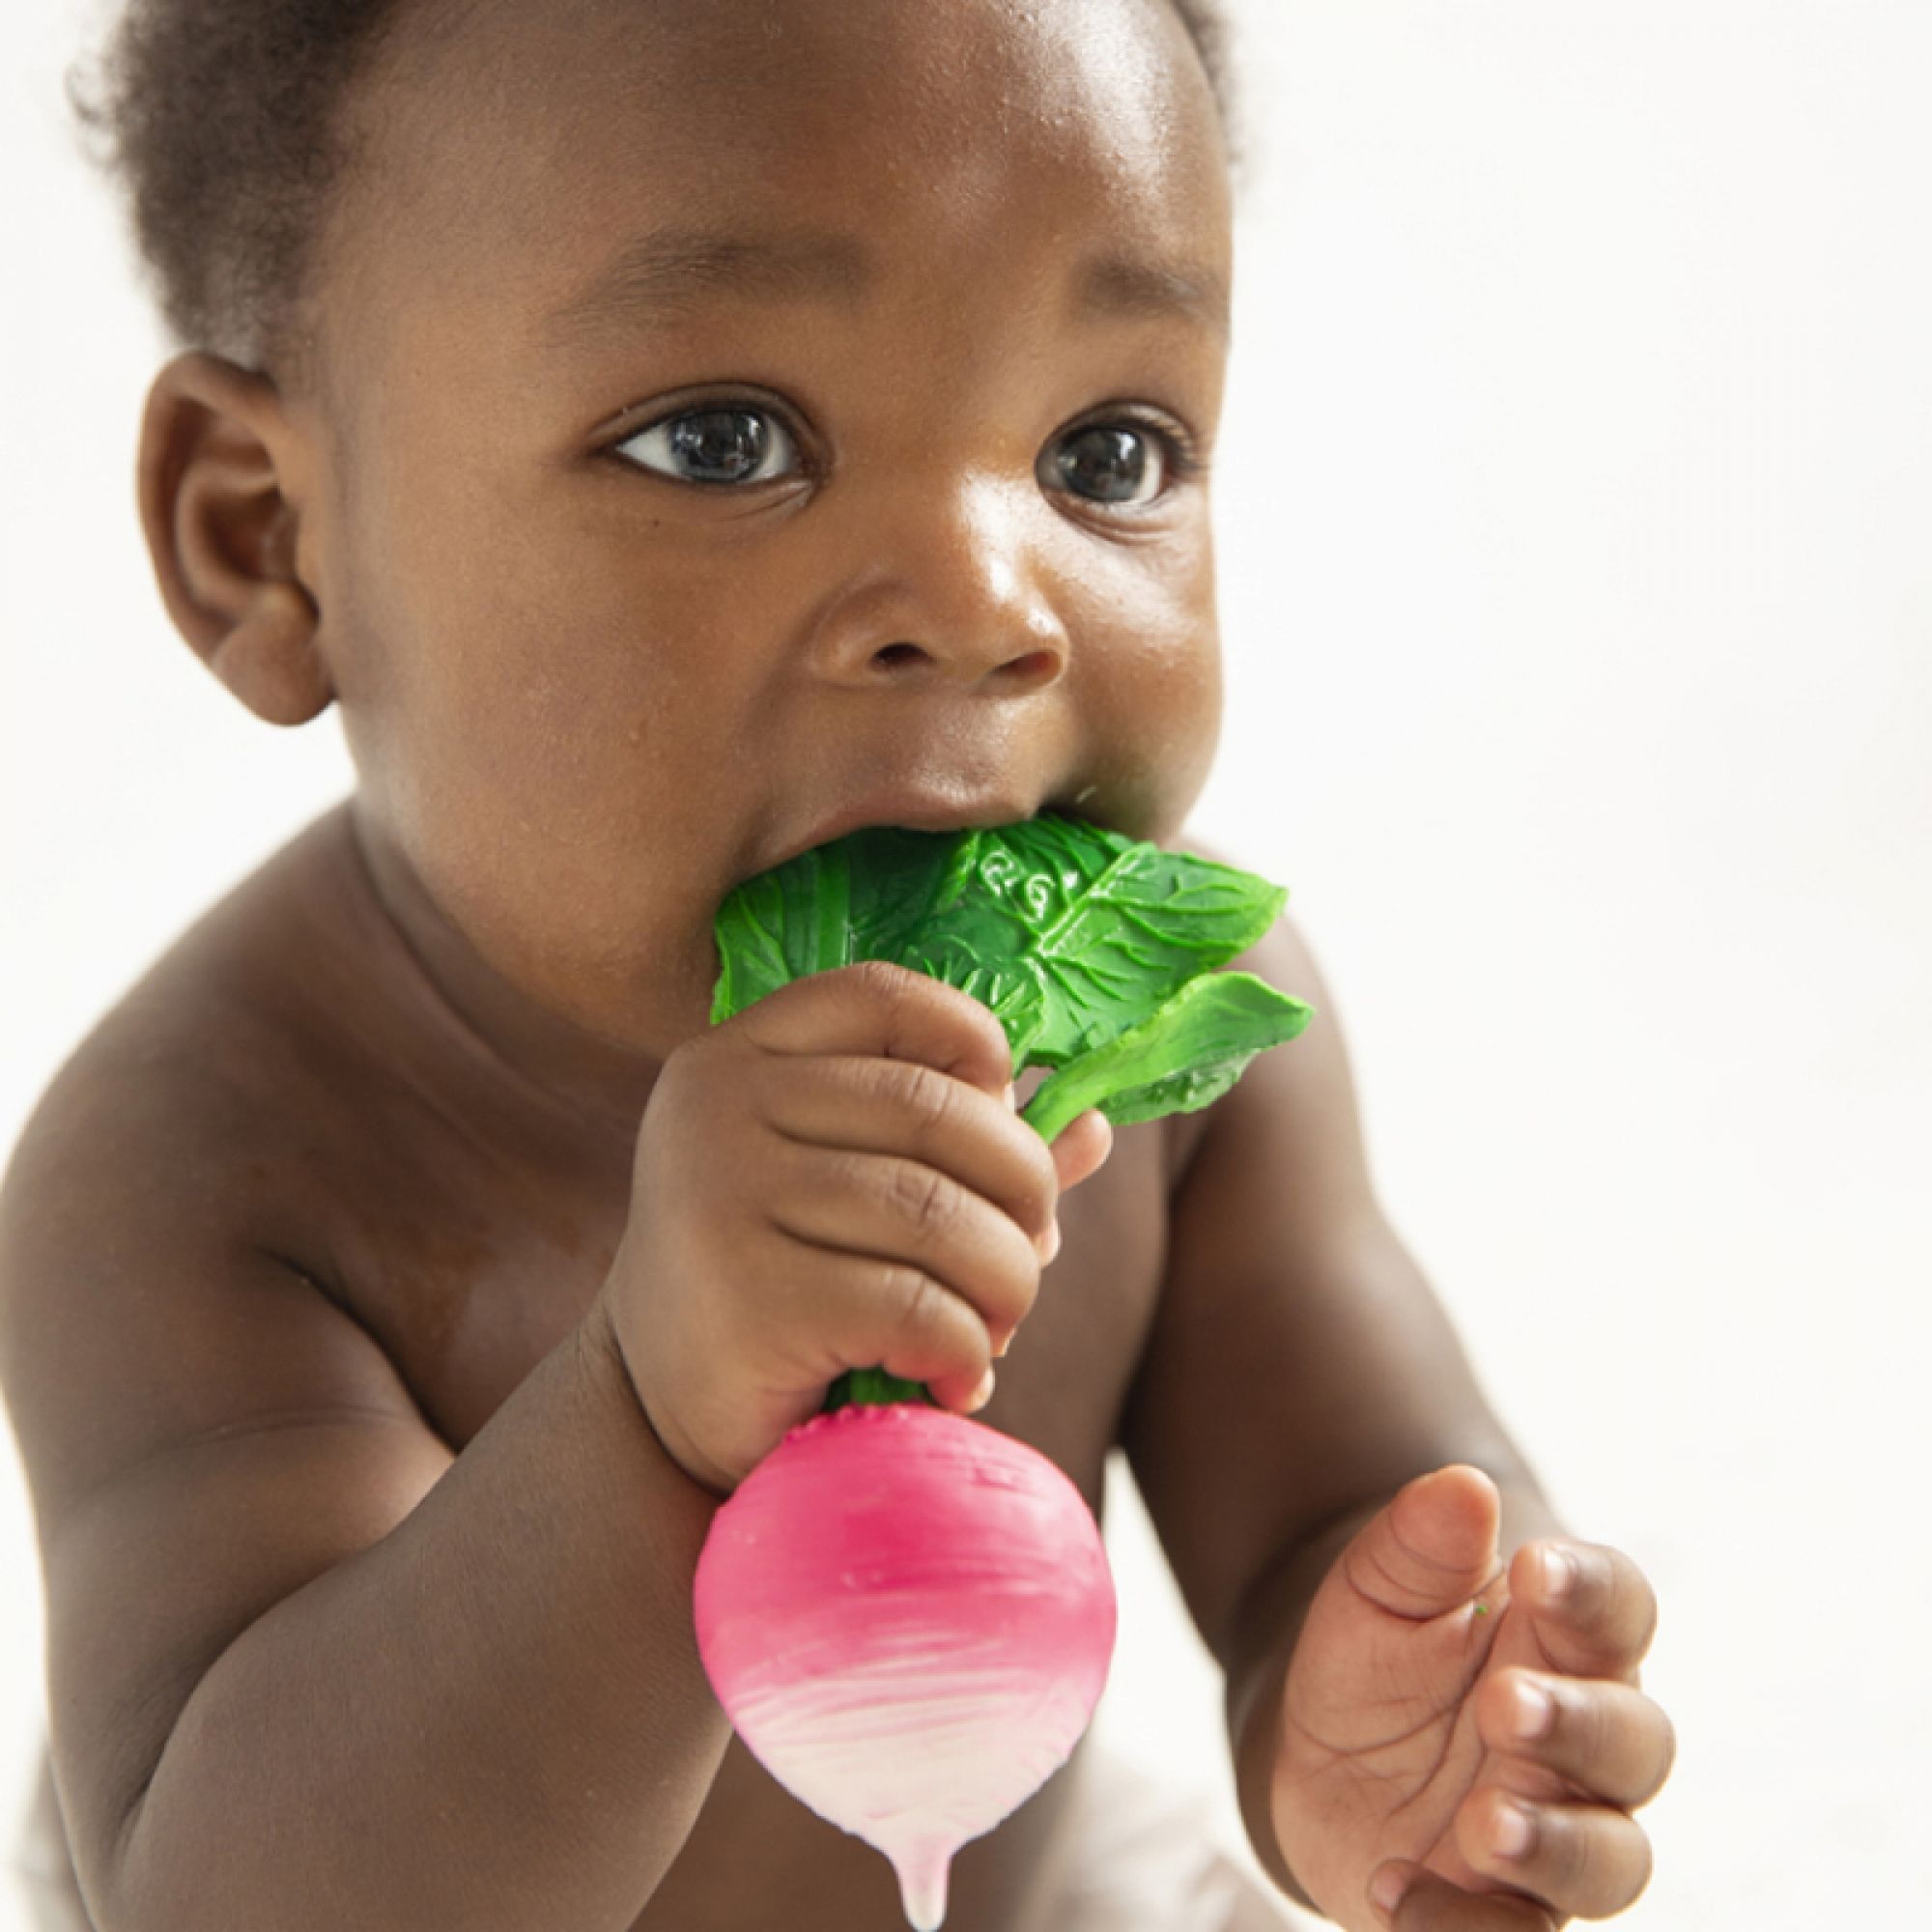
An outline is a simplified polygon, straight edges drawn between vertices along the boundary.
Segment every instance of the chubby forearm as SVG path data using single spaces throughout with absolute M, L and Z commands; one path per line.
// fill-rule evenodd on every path
M 279 1604 L 237 1639 L 193 1690 L 123 1836 L 120 1857 L 95 1908 L 105 1932 L 182 1932 L 217 1923 L 270 1932 L 406 1931 L 459 1925 L 475 1932 L 538 1924 L 613 1932 L 630 1924 L 685 1841 L 721 1761 L 729 1728 L 705 1682 L 690 1630 L 691 1578 L 715 1504 L 659 1448 L 596 1312 L 524 1382 L 394 1532 Z
M 1228 1672 L 1225 1709 L 1238 1803 L 1247 1835 L 1260 1862 L 1282 1889 L 1299 1904 L 1316 1909 L 1282 1857 L 1271 1816 L 1272 1779 L 1280 1754 L 1283 1693 L 1291 1659 L 1318 1588 L 1350 1542 L 1393 1498 L 1393 1490 L 1322 1523 L 1280 1556 L 1245 1606 L 1237 1663 Z M 1501 1497 L 1500 1558 L 1505 1567 L 1516 1548 L 1539 1537 L 1563 1534 L 1563 1526 L 1527 1471 L 1491 1468 Z

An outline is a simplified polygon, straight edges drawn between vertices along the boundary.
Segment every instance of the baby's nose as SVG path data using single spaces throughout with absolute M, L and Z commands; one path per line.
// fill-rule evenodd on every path
M 1031 506 L 1011 503 L 989 487 L 923 500 L 907 489 L 859 540 L 864 561 L 829 602 L 813 631 L 812 655 L 821 674 L 841 683 L 879 686 L 925 682 L 995 686 L 1004 693 L 1022 693 L 1053 683 L 1065 672 L 1069 643 L 1033 531 Z

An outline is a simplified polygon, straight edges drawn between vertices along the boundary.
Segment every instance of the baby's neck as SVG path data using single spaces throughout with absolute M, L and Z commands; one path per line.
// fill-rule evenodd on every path
M 434 901 L 404 856 L 358 798 L 350 799 L 335 816 L 333 832 L 341 847 L 350 885 L 396 941 L 392 962 L 429 1008 L 440 1016 L 456 1048 L 493 1071 L 510 1111 L 552 1116 L 559 1126 L 590 1143 L 616 1143 L 629 1152 L 662 1062 L 591 1033 L 532 1001 L 492 967 Z

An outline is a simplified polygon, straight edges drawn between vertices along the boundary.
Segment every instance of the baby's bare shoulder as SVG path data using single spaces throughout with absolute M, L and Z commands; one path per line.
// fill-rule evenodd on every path
M 358 1049 L 355 983 L 319 941 L 329 921 L 320 821 L 297 836 L 188 927 L 77 1045 L 40 1098 L 14 1150 L 14 1164 L 34 1168 L 36 1184 L 22 1201 L 17 1186 L 8 1189 L 13 1210 L 42 1213 L 79 1183 L 112 1185 L 91 1205 L 103 1229 L 151 1225 L 156 1217 L 221 1221 L 257 1236 L 288 1210 L 268 1181 L 287 1145 L 313 1138 L 314 1095 L 360 1081 L 367 1055 Z
M 150 1443 L 237 1422 L 236 1361 L 261 1348 L 247 1399 L 267 1414 L 330 1386 L 343 1399 L 402 1408 L 408 1400 L 377 1352 L 351 1337 L 328 1291 L 332 1201 L 342 1170 L 330 1123 L 351 1121 L 364 1056 L 353 1028 L 321 1012 L 317 975 L 327 970 L 305 920 L 318 870 L 311 826 L 185 931 L 69 1056 L 30 1115 L 0 1181 L 0 1376 L 41 1504 L 52 1506 L 142 1457 Z

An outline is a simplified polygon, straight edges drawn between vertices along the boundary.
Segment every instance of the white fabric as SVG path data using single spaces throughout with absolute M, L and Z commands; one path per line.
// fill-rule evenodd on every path
M 1081 1765 L 1062 1859 L 1039 1910 L 1015 1928 L 1015 1932 L 1293 1932 L 1298 1923 L 1286 1901 L 1237 1864 L 1218 1843 L 1208 1796 L 1166 1788 L 1124 1758 L 1089 1744 Z

